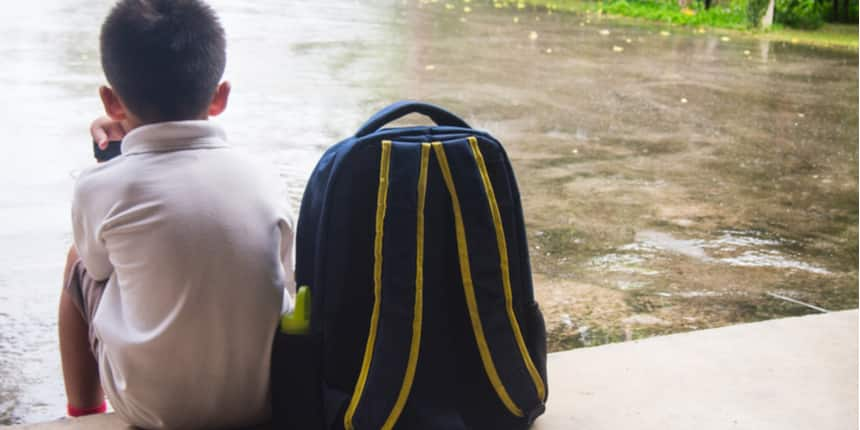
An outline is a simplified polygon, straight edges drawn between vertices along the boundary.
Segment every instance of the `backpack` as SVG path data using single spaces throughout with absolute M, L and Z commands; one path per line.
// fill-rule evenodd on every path
M 306 334 L 276 334 L 272 360 L 272 408 L 276 428 L 317 429 L 526 429 L 543 412 L 547 395 L 546 372 L 546 334 L 543 318 L 534 298 L 521 204 L 513 170 L 501 144 L 487 133 L 475 130 L 451 112 L 430 104 L 404 100 L 379 111 L 351 137 L 326 150 L 312 173 L 304 194 L 297 228 L 296 281 L 310 290 L 310 327 Z M 380 128 L 412 112 L 429 116 L 438 126 Z

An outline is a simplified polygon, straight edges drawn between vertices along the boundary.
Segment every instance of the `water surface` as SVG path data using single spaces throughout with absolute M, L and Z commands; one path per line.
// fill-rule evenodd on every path
M 490 4 L 401 1 L 213 1 L 229 33 L 228 78 L 235 88 L 227 113 L 218 119 L 234 144 L 276 163 L 296 205 L 308 174 L 324 148 L 351 134 L 373 111 L 398 98 L 421 98 L 449 107 L 475 126 L 489 130 L 506 144 L 519 178 L 527 220 L 537 294 L 546 313 L 552 348 L 558 349 L 816 311 L 774 296 L 788 297 L 831 310 L 857 307 L 857 54 L 670 28 L 638 27 L 589 16 L 549 14 L 538 10 L 494 9 Z M 64 414 L 64 399 L 56 340 L 56 314 L 64 255 L 71 241 L 69 217 L 70 191 L 77 173 L 92 164 L 87 125 L 101 111 L 96 91 L 103 81 L 98 61 L 98 27 L 111 1 L 45 0 L 17 3 L 0 14 L 0 133 L 5 139 L 0 171 L 0 404 L 0 424 L 52 419 Z

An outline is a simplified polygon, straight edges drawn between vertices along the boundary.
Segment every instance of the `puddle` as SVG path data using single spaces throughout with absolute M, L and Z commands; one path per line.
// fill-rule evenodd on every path
M 589 262 L 592 270 L 611 272 L 616 272 L 647 275 L 655 275 L 660 272 L 643 267 L 648 260 L 647 256 L 631 253 L 614 253 L 595 257 Z
M 635 325 L 663 325 L 668 323 L 666 321 L 656 317 L 652 315 L 642 314 L 636 314 L 623 319 L 622 322 L 626 324 Z
M 674 255 L 690 258 L 709 264 L 722 264 L 741 267 L 756 267 L 783 270 L 798 270 L 823 275 L 831 274 L 827 269 L 792 258 L 778 248 L 792 243 L 792 241 L 775 238 L 763 237 L 762 233 L 736 230 L 725 231 L 717 239 L 680 239 L 666 232 L 647 230 L 635 233 L 635 242 L 620 246 L 617 253 L 610 253 L 592 258 L 590 264 L 594 270 L 654 276 L 660 273 L 657 269 L 652 268 L 648 265 L 652 260 L 661 256 Z M 618 282 L 618 289 L 640 288 L 644 284 L 631 281 Z
M 774 246 L 779 246 L 785 244 L 794 243 L 784 239 L 775 239 L 765 238 L 761 232 L 752 231 L 726 230 L 720 238 L 710 242 L 710 246 L 719 248 L 730 249 L 733 247 Z
M 655 231 L 642 231 L 636 233 L 636 244 L 642 249 L 647 249 L 670 252 L 705 261 L 709 261 L 711 258 L 706 253 L 704 249 L 706 242 L 699 240 L 688 240 L 678 239 L 667 233 Z
M 620 290 L 629 290 L 640 289 L 645 287 L 650 284 L 648 282 L 632 281 L 620 280 L 615 282 L 616 288 Z
M 781 269 L 800 270 L 823 275 L 829 275 L 831 272 L 823 268 L 817 267 L 807 263 L 790 259 L 781 254 L 777 251 L 761 251 L 752 250 L 748 251 L 744 251 L 740 256 L 719 259 L 720 262 L 735 266 L 750 267 L 765 267 Z
M 674 296 L 686 298 L 712 297 L 719 297 L 724 295 L 725 293 L 718 292 L 712 291 L 687 291 L 674 294 Z

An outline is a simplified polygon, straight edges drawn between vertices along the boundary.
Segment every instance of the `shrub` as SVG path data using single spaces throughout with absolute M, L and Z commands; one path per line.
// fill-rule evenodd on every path
M 821 0 L 819 3 L 821 14 L 825 21 L 832 22 L 858 23 L 858 1 L 856 0 L 840 1 L 838 15 L 834 13 L 832 0 Z
M 774 21 L 790 27 L 808 29 L 812 29 L 819 28 L 823 23 L 823 17 L 821 8 L 815 0 L 778 0 L 775 5 L 775 10 Z

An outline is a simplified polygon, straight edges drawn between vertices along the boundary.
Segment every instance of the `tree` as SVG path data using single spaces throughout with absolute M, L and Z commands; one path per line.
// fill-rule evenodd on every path
M 760 24 L 762 28 L 769 28 L 773 24 L 774 18 L 775 0 L 769 0 L 767 8 L 765 13 L 761 20 Z M 835 0 L 833 1 L 839 1 Z

